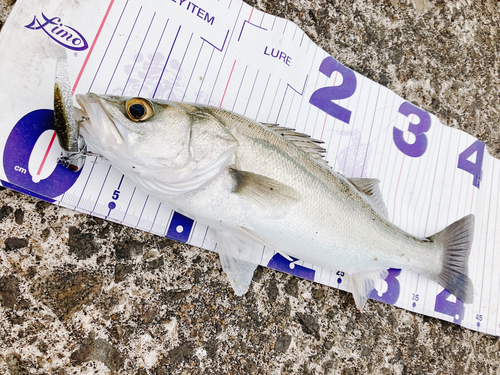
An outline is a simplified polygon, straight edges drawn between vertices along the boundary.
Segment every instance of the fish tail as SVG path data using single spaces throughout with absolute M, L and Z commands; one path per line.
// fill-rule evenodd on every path
M 473 284 L 471 279 L 467 276 L 468 272 L 468 261 L 472 245 L 474 230 L 474 215 L 471 214 L 453 223 L 443 230 L 430 237 L 431 240 L 442 245 L 444 249 L 443 264 L 442 270 L 437 276 L 437 281 L 452 294 L 465 303 L 472 303 L 473 299 Z

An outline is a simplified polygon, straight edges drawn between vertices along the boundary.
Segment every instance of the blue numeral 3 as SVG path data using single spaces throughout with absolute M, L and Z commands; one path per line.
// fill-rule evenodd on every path
M 395 127 L 393 129 L 393 139 L 395 144 L 401 152 L 411 157 L 420 157 L 425 153 L 428 143 L 427 137 L 424 133 L 430 129 L 431 123 L 430 114 L 408 102 L 403 102 L 399 108 L 398 112 L 408 117 L 411 115 L 417 115 L 420 119 L 419 123 L 416 124 L 410 121 L 408 131 L 416 136 L 415 142 L 410 144 L 406 142 L 403 135 L 403 131 Z

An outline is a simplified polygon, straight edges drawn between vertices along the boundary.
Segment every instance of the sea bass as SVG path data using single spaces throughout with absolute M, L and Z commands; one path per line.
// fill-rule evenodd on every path
M 218 250 L 223 268 L 237 296 L 245 294 L 249 287 L 256 265 L 252 261 L 253 242 L 268 246 L 287 257 L 293 257 L 326 268 L 345 272 L 358 309 L 362 309 L 376 281 L 386 277 L 388 268 L 409 269 L 428 275 L 465 303 L 473 301 L 473 285 L 467 274 L 467 264 L 473 237 L 474 216 L 466 216 L 435 235 L 425 238 L 415 237 L 389 222 L 377 179 L 346 178 L 332 170 L 323 158 L 324 151 L 316 140 L 287 128 L 257 122 L 240 115 L 215 107 L 162 100 L 88 94 L 75 97 L 81 108 L 80 133 L 85 140 L 88 150 L 107 159 L 143 190 L 183 214 L 211 227 L 217 232 Z

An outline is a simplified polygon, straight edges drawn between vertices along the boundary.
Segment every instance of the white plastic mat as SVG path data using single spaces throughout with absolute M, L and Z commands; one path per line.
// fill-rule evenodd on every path
M 138 189 L 107 162 L 88 159 L 80 173 L 74 173 L 55 163 L 61 150 L 55 138 L 53 123 L 53 89 L 56 61 L 51 51 L 56 43 L 67 48 L 69 72 L 74 92 L 153 97 L 214 105 L 245 115 L 258 121 L 294 128 L 324 141 L 328 150 L 327 159 L 335 170 L 349 177 L 378 178 L 391 221 L 416 236 L 429 236 L 469 213 L 476 214 L 475 236 L 469 264 L 470 275 L 475 287 L 474 304 L 464 305 L 436 283 L 413 272 L 391 270 L 386 280 L 381 280 L 370 297 L 413 311 L 451 321 L 469 328 L 496 335 L 500 334 L 498 307 L 500 284 L 500 256 L 495 256 L 497 233 L 500 241 L 499 197 L 500 163 L 488 155 L 483 143 L 460 131 L 443 126 L 434 116 L 414 106 L 384 87 L 343 66 L 317 46 L 293 23 L 256 10 L 239 0 L 168 0 L 118 0 L 78 2 L 19 0 L 0 34 L 0 102 L 3 108 L 0 138 L 0 177 L 3 185 L 66 207 L 211 250 L 216 246 L 208 228 L 175 212 Z M 297 260 L 291 263 L 270 249 L 263 248 L 259 264 L 348 291 L 342 270 L 329 270 Z

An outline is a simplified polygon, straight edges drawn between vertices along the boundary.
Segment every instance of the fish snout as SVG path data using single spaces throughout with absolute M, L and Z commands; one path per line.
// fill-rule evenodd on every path
M 78 122 L 79 126 L 83 129 L 82 135 L 86 138 L 90 137 L 97 141 L 108 145 L 124 143 L 124 137 L 117 127 L 115 121 L 109 116 L 102 103 L 98 95 L 92 93 L 88 93 L 84 95 L 80 94 L 76 94 L 76 100 L 82 109 L 74 108 L 81 116 Z M 85 142 L 90 143 L 88 138 Z

